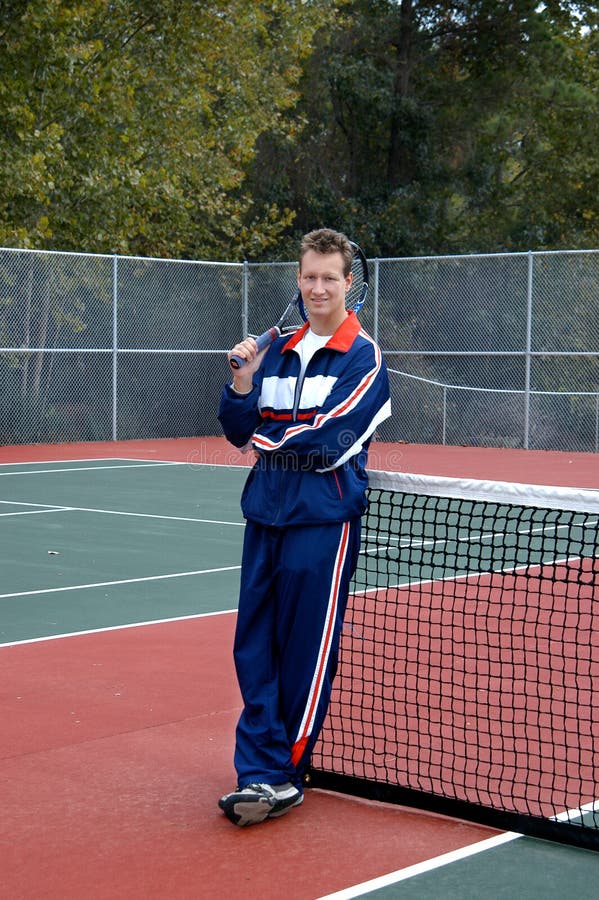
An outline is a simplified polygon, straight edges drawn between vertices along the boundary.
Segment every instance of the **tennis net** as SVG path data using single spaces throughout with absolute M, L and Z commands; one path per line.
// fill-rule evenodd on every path
M 371 471 L 368 513 L 364 516 L 362 550 L 350 597 L 342 635 L 339 667 L 327 719 L 313 753 L 309 779 L 310 785 L 429 810 L 509 830 L 599 850 L 599 645 L 599 557 L 598 548 L 599 492 Z

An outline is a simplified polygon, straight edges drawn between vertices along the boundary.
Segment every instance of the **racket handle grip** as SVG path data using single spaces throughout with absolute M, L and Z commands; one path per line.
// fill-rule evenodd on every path
M 281 330 L 276 326 L 274 326 L 255 338 L 258 349 L 258 353 L 275 341 L 281 334 Z M 229 365 L 236 370 L 241 368 L 246 364 L 246 360 L 239 356 L 232 356 L 229 361 Z

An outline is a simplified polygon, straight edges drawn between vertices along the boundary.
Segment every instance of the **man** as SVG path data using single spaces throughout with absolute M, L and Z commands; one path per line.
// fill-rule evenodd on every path
M 351 577 L 355 569 L 360 545 L 360 518 L 365 509 L 367 447 L 377 426 L 390 415 L 388 379 L 380 349 L 362 329 L 355 314 L 346 312 L 345 295 L 351 284 L 352 246 L 345 236 L 326 228 L 305 235 L 300 250 L 298 284 L 309 322 L 295 334 L 282 336 L 260 353 L 253 338 L 241 341 L 228 353 L 246 360 L 222 393 L 219 415 L 226 437 L 239 448 L 251 443 L 258 456 L 242 494 L 242 509 L 246 520 L 234 657 L 244 707 L 236 730 L 235 764 L 239 787 L 219 800 L 219 805 L 231 822 L 243 827 L 282 815 L 303 801 L 302 777 L 325 716 L 337 665 L 339 641 Z

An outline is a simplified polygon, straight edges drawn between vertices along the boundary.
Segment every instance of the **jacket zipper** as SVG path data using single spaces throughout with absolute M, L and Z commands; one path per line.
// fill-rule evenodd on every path
M 295 390 L 294 395 L 294 399 L 292 411 L 292 421 L 297 421 L 297 415 L 301 393 L 305 376 L 305 371 L 303 376 L 301 374 L 297 381 Z
M 306 368 L 303 374 L 299 376 L 297 381 L 294 395 L 294 399 L 292 411 L 292 421 L 297 421 L 297 415 L 303 386 L 308 370 L 312 365 L 314 359 L 321 351 L 324 347 L 319 347 L 314 353 L 310 359 Z M 300 373 L 301 371 L 301 358 L 295 349 L 294 351 L 300 360 Z

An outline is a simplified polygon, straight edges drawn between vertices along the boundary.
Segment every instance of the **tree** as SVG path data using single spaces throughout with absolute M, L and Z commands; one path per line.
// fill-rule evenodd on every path
M 215 0 L 91 0 L 81 5 L 60 0 L 10 0 L 0 5 L 0 246 L 168 257 L 240 258 L 250 248 L 263 252 L 293 217 L 283 204 L 256 205 L 242 185 L 258 137 L 264 130 L 281 128 L 282 112 L 296 101 L 301 60 L 311 51 L 312 36 L 332 7 L 330 2 Z M 94 317 L 108 320 L 112 296 L 98 272 L 75 279 L 69 274 L 70 257 L 37 254 L 30 256 L 28 276 L 11 272 L 14 257 L 7 257 L 0 272 L 0 345 L 22 348 L 18 352 L 1 354 L 3 409 L 5 420 L 19 419 L 18 408 L 28 410 L 28 418 L 36 423 L 32 439 L 47 439 L 50 395 L 57 385 L 54 351 L 65 344 L 85 345 L 86 327 Z M 67 381 L 80 361 L 72 354 L 60 369 Z M 98 386 L 108 371 L 103 359 L 93 363 Z M 100 266 L 109 261 L 94 256 Z
M 455 34 L 455 57 L 462 77 L 455 83 L 453 110 L 458 129 L 447 128 L 456 154 L 452 182 L 452 214 L 447 223 L 461 244 L 474 220 L 479 242 L 464 249 L 498 250 L 592 247 L 597 244 L 597 224 L 593 217 L 597 179 L 597 95 L 596 38 L 582 27 L 581 10 L 590 14 L 590 4 L 557 3 L 540 5 L 532 0 L 521 0 L 507 4 L 480 2 L 469 28 Z
M 595 246 L 598 235 L 594 216 L 597 175 L 597 126 L 596 4 L 529 0 L 454 2 L 426 2 L 422 0 L 351 0 L 333 30 L 319 33 L 316 48 L 300 85 L 301 103 L 287 114 L 297 125 L 292 140 L 267 133 L 261 139 L 254 177 L 256 195 L 264 202 L 287 197 L 297 213 L 293 236 L 318 222 L 335 222 L 364 243 L 370 255 L 388 256 L 492 250 Z
M 276 0 L 248 4 L 245 0 L 96 0 L 74 5 L 61 0 L 13 0 L 0 7 L 0 245 L 173 256 L 240 254 L 251 239 L 259 249 L 268 246 L 291 220 L 289 210 L 270 203 L 261 208 L 241 188 L 260 133 L 280 127 L 282 111 L 294 104 L 301 60 L 310 52 L 313 35 L 332 3 Z

